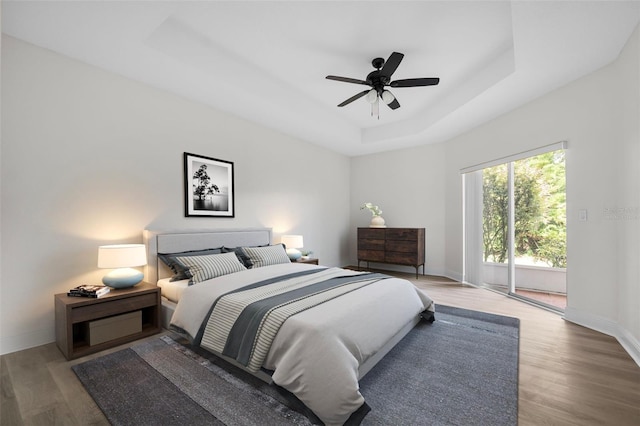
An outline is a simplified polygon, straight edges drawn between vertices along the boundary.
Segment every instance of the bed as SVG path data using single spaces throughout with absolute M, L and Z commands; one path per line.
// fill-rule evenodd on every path
M 143 234 L 148 256 L 145 279 L 162 287 L 163 326 L 180 331 L 194 343 L 263 380 L 274 383 L 293 393 L 327 425 L 340 425 L 369 410 L 358 388 L 358 381 L 419 322 L 424 312 L 433 312 L 434 301 L 408 281 L 383 275 L 307 264 L 290 263 L 282 258 L 285 249 L 272 243 L 271 228 L 249 228 L 245 229 L 161 231 L 145 230 Z M 170 281 L 177 273 L 164 264 L 168 256 L 192 267 L 192 278 Z M 216 267 L 235 272 L 221 274 Z M 238 260 L 246 268 L 242 269 L 235 264 Z

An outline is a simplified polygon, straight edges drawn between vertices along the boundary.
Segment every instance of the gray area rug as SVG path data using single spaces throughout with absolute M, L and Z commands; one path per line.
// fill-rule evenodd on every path
M 437 305 L 436 321 L 432 323 L 422 322 L 403 339 L 361 382 L 361 391 L 371 411 L 361 420 L 362 425 L 517 425 L 519 324 L 518 319 Z M 166 336 L 71 367 L 112 425 L 305 425 L 317 423 L 316 417 L 286 391 L 258 380 L 197 348 L 192 348 Z

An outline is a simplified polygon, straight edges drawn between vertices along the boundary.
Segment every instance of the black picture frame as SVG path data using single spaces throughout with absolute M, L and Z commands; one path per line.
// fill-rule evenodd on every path
M 185 217 L 226 217 L 231 218 L 235 217 L 234 200 L 234 162 L 184 152 L 184 167 Z

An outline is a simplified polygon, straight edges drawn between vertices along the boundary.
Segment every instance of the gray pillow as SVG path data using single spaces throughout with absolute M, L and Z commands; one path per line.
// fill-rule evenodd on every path
M 177 257 L 199 256 L 204 255 L 217 254 L 222 253 L 222 247 L 214 248 L 199 250 L 195 250 L 175 253 L 158 253 L 158 258 L 166 264 L 174 273 L 170 280 L 171 281 L 178 281 L 192 278 L 192 276 L 189 272 L 189 268 L 179 261 L 178 262 Z
M 235 253 L 238 258 L 243 265 L 247 268 L 250 269 L 252 266 L 251 260 L 249 258 L 244 252 L 242 247 L 237 247 L 233 248 L 227 247 L 222 247 L 222 252 L 224 253 L 231 252 Z
M 290 260 L 282 244 L 263 247 L 243 247 L 242 249 L 251 262 L 253 268 L 263 267 L 265 266 L 286 263 L 290 263 Z
M 191 256 L 177 257 L 177 260 L 189 268 L 189 272 L 192 276 L 189 282 L 190 285 L 194 284 L 214 278 L 225 275 L 246 270 L 245 266 L 242 264 L 234 253 L 224 253 L 220 254 L 214 254 L 198 256 Z

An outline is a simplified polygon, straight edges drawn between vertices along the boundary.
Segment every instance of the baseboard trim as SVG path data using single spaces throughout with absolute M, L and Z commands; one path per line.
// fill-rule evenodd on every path
M 461 283 L 463 282 L 463 279 L 462 274 L 453 271 L 447 270 L 444 274 L 445 277 Z
M 609 319 L 601 317 L 592 313 L 588 313 L 568 306 L 565 310 L 564 319 L 571 322 L 594 330 L 616 338 L 621 345 L 637 364 L 640 368 L 640 341 L 627 330 L 618 323 Z
M 10 336 L 3 336 L 0 340 L 0 355 L 3 355 L 31 348 L 55 342 L 55 330 L 52 328 L 46 328 L 27 333 Z
M 619 335 L 615 337 L 634 360 L 640 368 L 640 341 L 633 336 L 628 330 L 619 327 L 620 329 Z

